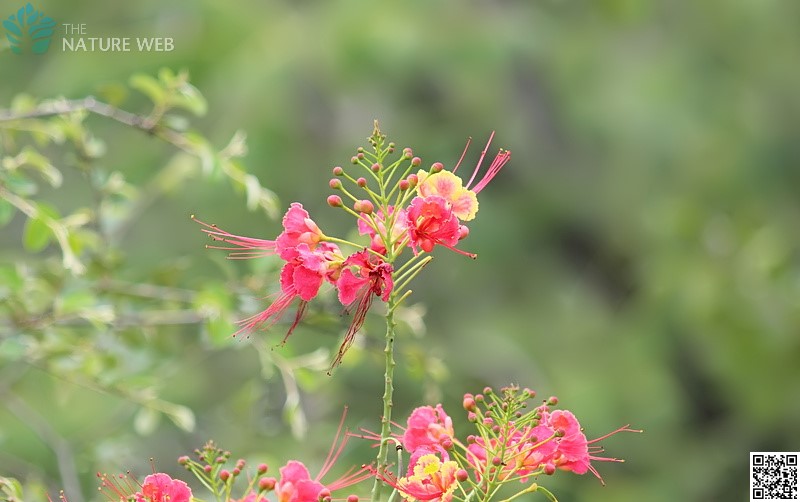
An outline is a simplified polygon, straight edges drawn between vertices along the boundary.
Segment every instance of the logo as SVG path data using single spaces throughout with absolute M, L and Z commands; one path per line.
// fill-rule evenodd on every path
M 31 53 L 36 54 L 43 54 L 48 50 L 56 23 L 52 18 L 45 16 L 43 12 L 37 10 L 28 2 L 26 5 L 3 21 L 2 25 L 6 31 L 6 35 L 10 43 L 11 51 L 17 54 Z

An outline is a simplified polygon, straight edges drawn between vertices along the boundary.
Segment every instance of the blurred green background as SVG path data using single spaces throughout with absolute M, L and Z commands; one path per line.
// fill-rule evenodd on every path
M 472 167 L 489 132 L 497 130 L 494 146 L 512 150 L 511 164 L 480 194 L 481 210 L 463 247 L 480 255 L 475 262 L 442 249 L 417 283 L 400 329 L 395 416 L 400 423 L 414 406 L 442 402 L 465 432 L 459 404 L 463 393 L 514 382 L 560 398 L 581 420 L 590 439 L 629 422 L 646 431 L 605 440 L 608 456 L 625 457 L 626 464 L 597 464 L 606 484 L 565 473 L 541 481 L 562 500 L 667 501 L 747 500 L 749 451 L 800 450 L 800 207 L 798 203 L 800 3 L 772 1 L 692 2 L 616 0 L 339 2 L 291 1 L 108 2 L 41 0 L 35 5 L 60 23 L 86 23 L 88 37 L 174 37 L 174 52 L 61 52 L 59 30 L 47 54 L 32 57 L 0 50 L 0 109 L 22 92 L 37 97 L 104 95 L 134 74 L 186 69 L 210 108 L 193 126 L 221 149 L 237 129 L 247 132 L 249 153 L 241 163 L 279 197 L 278 214 L 292 201 L 301 201 L 328 233 L 349 231 L 350 219 L 324 205 L 331 166 L 345 163 L 370 132 L 375 118 L 399 147 L 411 146 L 425 161 L 454 165 L 469 135 L 476 141 L 465 162 Z M 181 473 L 173 460 L 211 438 L 237 455 L 277 467 L 290 457 L 304 460 L 316 472 L 331 441 L 343 406 L 349 404 L 348 426 L 377 429 L 382 388 L 381 317 L 370 317 L 356 347 L 331 378 L 324 372 L 345 326 L 331 294 L 312 306 L 311 319 L 280 348 L 284 325 L 241 341 L 211 336 L 207 323 L 154 327 L 105 324 L 71 327 L 69 343 L 54 361 L 4 354 L 0 364 L 0 473 L 32 485 L 30 500 L 40 500 L 39 484 L 54 492 L 67 485 L 70 502 L 96 499 L 95 471 L 147 473 L 151 456 L 160 470 Z M 231 263 L 210 249 L 189 213 L 235 233 L 272 238 L 281 227 L 263 211 L 248 211 L 244 197 L 219 180 L 191 177 L 145 206 L 122 239 L 114 278 L 200 292 L 217 300 L 229 293 L 231 320 L 256 309 L 265 288 L 276 280 L 276 262 Z M 176 154 L 169 145 L 96 116 L 86 123 L 108 147 L 101 164 L 143 190 Z M 19 214 L 0 230 L 0 264 L 60 262 L 55 247 L 32 255 L 20 245 L 26 219 Z M 137 386 L 139 377 L 165 401 L 192 410 L 196 424 L 182 428 L 115 389 Z M 66 166 L 64 187 L 40 194 L 65 212 L 89 204 L 78 173 Z M 116 360 L 114 368 L 82 381 L 81 353 L 94 350 Z M 373 458 L 369 445 L 355 439 L 339 463 L 359 465 Z M 125 110 L 146 111 L 146 99 L 134 92 L 119 102 Z M 31 335 L 7 318 L 4 339 Z M 4 18 L 22 5 L 0 0 Z M 228 317 L 211 331 L 231 331 Z

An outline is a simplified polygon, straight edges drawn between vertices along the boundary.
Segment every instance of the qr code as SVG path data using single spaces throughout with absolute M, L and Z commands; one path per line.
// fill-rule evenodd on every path
M 800 452 L 750 452 L 750 500 L 766 502 L 771 501 L 798 500 L 798 459 Z

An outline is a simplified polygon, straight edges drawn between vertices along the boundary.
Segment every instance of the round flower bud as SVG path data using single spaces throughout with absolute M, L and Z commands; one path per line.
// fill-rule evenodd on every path
M 340 166 L 335 166 L 332 171 L 335 176 L 342 176 L 344 172 L 343 168 Z
M 358 164 L 358 160 L 359 160 L 357 156 L 353 156 L 352 158 L 351 156 L 351 163 L 355 165 Z
M 340 180 L 335 178 L 333 178 L 329 180 L 329 187 L 332 189 L 339 189 L 343 186 Z
M 464 483 L 463 482 L 467 481 L 468 477 L 468 472 L 464 469 L 458 469 L 456 472 L 456 479 L 460 482 Z
M 340 196 L 336 195 L 332 195 L 328 196 L 327 201 L 328 205 L 332 207 L 342 207 L 343 203 L 343 202 Z
M 416 187 L 419 181 L 418 176 L 415 174 L 411 174 L 405 179 L 407 179 L 411 187 Z
M 366 186 L 367 184 L 367 180 L 363 177 L 361 177 L 356 180 L 357 185 L 362 188 Z
M 403 149 L 403 157 L 406 159 L 411 159 L 413 156 L 413 151 L 411 148 L 407 147 Z
M 231 473 L 227 470 L 223 469 L 219 474 L 220 479 L 224 482 L 228 480 L 231 476 Z
M 440 162 L 436 162 L 431 166 L 431 170 L 433 173 L 437 173 L 443 170 L 444 168 L 443 164 Z
M 474 412 L 469 412 L 467 416 L 468 421 L 473 423 L 477 422 L 478 417 L 477 416 Z
M 189 457 L 184 455 L 184 456 L 179 457 L 177 461 L 178 461 L 179 465 L 186 465 L 189 463 L 190 459 Z
M 550 406 L 553 406 L 557 405 L 559 400 L 558 399 L 556 396 L 552 396 L 547 399 L 546 404 Z
M 459 240 L 461 240 L 465 238 L 469 235 L 469 231 L 470 232 L 468 227 L 464 225 L 460 225 L 459 230 Z
M 412 167 L 419 167 L 420 164 L 421 166 L 422 159 L 418 157 L 414 157 L 411 159 L 411 163 Z
M 555 473 L 556 469 L 555 465 L 551 463 L 547 463 L 544 469 L 544 473 L 547 475 L 551 475 Z
M 465 396 L 463 402 L 462 401 L 463 408 L 467 411 L 474 411 L 476 408 L 476 404 L 474 398 L 471 396 Z
M 366 214 L 371 214 L 374 210 L 374 206 L 372 202 L 368 200 L 359 200 L 354 203 L 354 210 Z
M 276 478 L 272 477 L 264 477 L 259 479 L 258 486 L 260 491 L 264 492 L 265 491 L 269 491 L 273 490 L 277 483 Z
M 401 179 L 398 184 L 398 188 L 402 191 L 404 191 L 408 189 L 410 185 L 408 181 L 405 179 Z
M 446 450 L 452 450 L 454 444 L 451 438 L 447 437 L 448 438 L 444 438 L 441 442 L 441 446 Z
M 494 456 L 491 461 L 492 465 L 497 466 L 501 465 L 502 463 L 502 459 L 498 456 Z
M 220 456 L 215 459 L 215 462 L 221 464 L 225 463 L 227 459 L 223 456 Z
M 467 442 L 468 444 L 472 444 L 476 442 L 477 441 L 477 437 L 474 435 L 468 435 L 467 438 Z
M 363 153 L 365 151 L 364 147 L 361 147 L 361 146 L 357 148 L 357 153 Z
M 211 473 L 212 469 L 212 466 L 210 465 L 205 465 L 203 469 L 206 474 L 207 474 Z
M 266 473 L 268 469 L 268 465 L 266 463 L 262 463 L 258 465 L 257 470 L 258 474 L 262 475 Z
M 237 467 L 235 467 L 232 471 L 232 475 L 235 477 L 239 475 L 241 473 L 241 469 Z
M 479 403 L 483 403 L 485 400 L 483 395 L 482 394 L 479 394 L 475 395 L 475 401 Z
M 484 417 L 483 424 L 486 425 L 492 425 L 494 422 L 492 418 L 488 417 L 486 417 L 485 419 Z
M 491 387 L 487 386 L 483 389 L 483 393 L 486 395 L 490 395 L 493 393 L 493 389 Z
M 352 494 L 347 497 L 347 502 L 359 502 L 359 498 L 357 495 L 353 494 Z
M 375 163 L 371 165 L 371 170 L 376 173 L 380 171 L 381 167 L 379 163 Z
M 364 157 L 363 149 L 362 147 L 361 151 L 356 156 L 358 160 L 363 160 L 365 156 Z
M 318 495 L 318 499 L 321 501 L 326 501 L 331 499 L 331 493 L 329 489 L 325 488 L 324 489 L 320 491 Z

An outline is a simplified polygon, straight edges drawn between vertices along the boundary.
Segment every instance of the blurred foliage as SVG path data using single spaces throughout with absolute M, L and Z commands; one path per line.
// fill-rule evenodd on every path
M 246 206 L 282 210 L 262 188 L 243 198 L 236 191 L 257 185 L 304 204 L 324 228 L 348 228 L 324 208 L 329 167 L 347 160 L 376 117 L 398 146 L 410 146 L 425 160 L 454 165 L 467 135 L 479 140 L 496 128 L 496 145 L 513 150 L 512 162 L 481 195 L 481 213 L 463 247 L 480 255 L 476 263 L 442 252 L 420 278 L 401 327 L 396 417 L 422 403 L 443 402 L 457 420 L 461 393 L 512 381 L 561 398 L 595 437 L 629 421 L 646 433 L 607 442 L 607 455 L 627 458 L 625 465 L 600 465 L 606 487 L 587 477 L 545 480 L 561 500 L 736 500 L 746 492 L 748 451 L 797 450 L 800 443 L 800 270 L 798 128 L 800 113 L 798 57 L 800 5 L 789 2 L 549 1 L 271 2 L 206 0 L 189 4 L 149 0 L 106 7 L 85 1 L 35 5 L 58 22 L 86 23 L 91 36 L 171 36 L 176 51 L 161 53 L 62 53 L 55 46 L 36 58 L 0 50 L 0 108 L 22 111 L 91 96 L 124 110 L 147 110 L 164 129 L 185 138 L 181 144 L 133 130 L 109 118 L 81 112 L 0 124 L 2 159 L 0 253 L 0 355 L 0 474 L 18 478 L 28 490 L 68 488 L 71 502 L 92 491 L 95 470 L 147 472 L 148 457 L 168 472 L 175 458 L 212 438 L 238 455 L 280 462 L 289 457 L 321 462 L 344 404 L 350 405 L 348 425 L 375 428 L 381 391 L 380 318 L 368 320 L 365 331 L 332 379 L 323 373 L 343 325 L 333 297 L 313 307 L 311 319 L 279 349 L 280 330 L 237 342 L 227 338 L 235 318 L 254 311 L 274 286 L 277 264 L 268 259 L 232 264 L 221 252 L 205 251 L 189 213 L 236 233 L 272 238 L 280 225 Z M 174 93 L 157 72 L 162 68 L 187 69 L 205 100 L 186 107 L 200 92 Z M 373 454 L 356 441 L 340 462 L 359 465 Z M 193 433 L 160 416 L 175 417 L 174 410 L 193 410 Z M 222 153 L 237 129 L 251 138 L 245 171 L 238 139 Z M 27 201 L 35 217 L 9 202 L 7 193 Z M 207 108 L 208 114 L 191 120 L 192 134 L 184 117 Z

